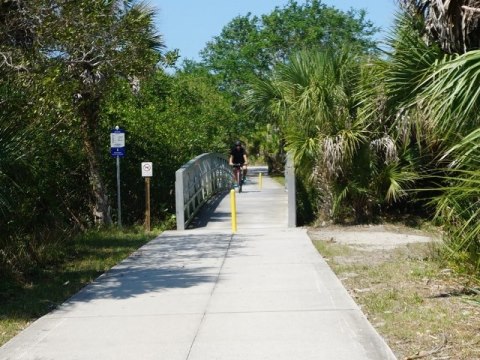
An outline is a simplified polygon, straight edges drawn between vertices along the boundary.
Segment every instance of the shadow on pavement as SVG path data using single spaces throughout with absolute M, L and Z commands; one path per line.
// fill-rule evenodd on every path
M 216 283 L 221 265 L 228 251 L 229 256 L 235 256 L 236 250 L 243 246 L 241 243 L 230 244 L 231 235 L 218 233 L 194 234 L 183 233 L 182 235 L 163 235 L 152 241 L 141 248 L 131 256 L 107 272 L 68 301 L 65 306 L 73 305 L 74 303 L 87 302 L 98 299 L 124 299 L 151 292 L 165 291 L 171 289 L 183 289 Z
M 229 191 L 225 191 L 220 193 L 219 193 L 214 196 L 204 204 L 199 212 L 189 225 L 188 229 L 199 228 L 203 228 L 207 226 L 209 222 L 220 222 L 224 221 L 230 217 L 229 211 L 218 211 L 219 206 L 226 197 L 229 196 Z

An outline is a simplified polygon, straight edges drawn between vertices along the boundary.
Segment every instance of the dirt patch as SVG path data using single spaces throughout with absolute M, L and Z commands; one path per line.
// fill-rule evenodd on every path
M 477 281 L 469 277 L 456 274 L 438 255 L 441 244 L 440 237 L 417 230 L 395 225 L 380 225 L 378 226 L 330 227 L 310 229 L 309 234 L 313 242 L 374 326 L 385 339 L 399 359 L 427 359 L 480 360 L 480 287 Z
M 367 251 L 371 251 L 397 248 L 404 245 L 416 243 L 430 243 L 433 241 L 439 241 L 439 237 L 424 233 L 422 231 L 394 225 L 377 225 L 375 226 L 370 225 L 366 226 L 357 226 L 343 227 L 335 226 L 318 229 L 311 229 L 309 232 L 313 240 L 321 240 L 350 245 Z

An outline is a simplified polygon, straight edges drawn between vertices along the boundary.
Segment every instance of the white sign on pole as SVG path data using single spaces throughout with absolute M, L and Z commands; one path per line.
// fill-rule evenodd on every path
M 125 147 L 125 134 L 124 132 L 120 132 L 114 133 L 116 132 L 112 132 L 111 135 L 111 148 L 121 148 Z
M 153 163 L 151 162 L 143 162 L 141 163 L 142 177 L 152 177 L 153 175 Z

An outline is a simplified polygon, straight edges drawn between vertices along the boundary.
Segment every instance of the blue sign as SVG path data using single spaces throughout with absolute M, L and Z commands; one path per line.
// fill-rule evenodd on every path
M 111 149 L 110 147 L 111 152 L 111 156 L 116 157 L 124 157 L 125 155 L 125 131 L 117 126 L 115 129 L 111 130 Z
M 124 157 L 125 155 L 125 147 L 121 147 L 123 148 L 111 148 L 111 156 L 114 157 Z

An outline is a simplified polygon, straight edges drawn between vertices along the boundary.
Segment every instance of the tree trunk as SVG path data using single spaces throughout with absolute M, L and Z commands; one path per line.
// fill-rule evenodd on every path
M 93 204 L 91 205 L 92 213 L 95 223 L 103 225 L 111 225 L 112 223 L 110 207 L 107 193 L 100 169 L 100 163 L 101 155 L 98 148 L 98 140 L 97 132 L 99 119 L 98 113 L 100 99 L 89 94 L 82 94 L 82 102 L 80 106 L 80 113 L 82 121 L 82 129 L 85 151 L 89 165 L 89 177 L 92 188 Z

